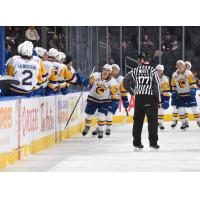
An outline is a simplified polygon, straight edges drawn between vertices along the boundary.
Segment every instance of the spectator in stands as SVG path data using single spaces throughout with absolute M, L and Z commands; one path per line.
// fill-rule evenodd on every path
M 50 41 L 49 44 L 49 48 L 54 48 L 60 51 L 64 50 L 63 49 L 61 41 L 56 32 L 55 34 L 54 32 L 53 37 Z
M 37 46 L 38 42 L 40 39 L 40 38 L 37 31 L 34 27 L 35 26 L 31 26 L 26 30 L 25 35 L 26 39 L 30 41 L 35 45 L 33 46 Z
M 148 35 L 146 34 L 145 33 L 142 41 L 142 49 L 152 49 L 154 47 L 154 43 L 150 40 Z
M 164 51 L 168 51 L 172 50 L 173 45 L 171 36 L 169 32 L 167 32 L 164 37 L 163 41 L 162 42 L 162 50 Z

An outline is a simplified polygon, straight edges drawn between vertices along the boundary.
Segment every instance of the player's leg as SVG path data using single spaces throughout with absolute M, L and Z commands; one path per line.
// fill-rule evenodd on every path
M 162 108 L 158 108 L 158 125 L 161 130 L 165 129 L 164 124 L 163 126 L 164 113 L 164 109 Z
M 173 112 L 172 117 L 173 115 L 173 121 L 171 125 L 172 129 L 173 128 L 177 125 L 178 121 L 178 108 L 176 106 L 172 106 L 173 108 Z
M 200 114 L 198 110 L 198 107 L 196 106 L 192 106 L 191 109 L 194 116 L 197 122 L 197 124 L 200 128 Z
M 185 107 L 179 107 L 178 110 L 179 116 L 181 123 L 181 127 L 179 128 L 184 129 L 186 128 L 186 122 L 185 111 Z
M 106 135 L 110 135 L 112 126 L 113 113 L 110 111 L 109 110 L 106 116 L 106 129 L 105 133 Z
M 103 138 L 103 132 L 105 127 L 106 121 L 105 122 L 106 118 L 106 117 L 105 113 L 98 112 L 97 115 L 97 129 L 98 137 L 99 139 Z
M 97 103 L 90 100 L 87 100 L 87 104 L 86 107 L 85 112 L 87 115 L 85 119 L 85 124 L 86 122 L 85 127 L 83 131 L 82 134 L 84 137 L 88 132 L 90 128 L 92 119 L 94 115 L 96 110 L 97 110 L 98 106 Z

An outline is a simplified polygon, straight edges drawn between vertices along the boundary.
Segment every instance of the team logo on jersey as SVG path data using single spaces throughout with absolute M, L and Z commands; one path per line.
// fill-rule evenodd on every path
M 97 83 L 96 93 L 99 95 L 103 95 L 107 89 L 107 87 L 105 85 Z
M 178 80 L 178 83 L 181 88 L 182 88 L 186 87 L 186 80 L 183 78 L 182 78 Z

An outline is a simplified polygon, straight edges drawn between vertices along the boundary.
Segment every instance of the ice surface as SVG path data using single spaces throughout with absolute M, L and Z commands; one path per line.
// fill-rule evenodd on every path
M 13 165 L 8 166 L 4 171 L 69 171 L 125 171 L 123 172 L 130 171 L 200 171 L 200 129 L 194 121 L 190 123 L 190 128 L 186 131 L 180 131 L 180 123 L 173 131 L 170 126 L 171 122 L 166 122 L 165 125 L 166 129 L 163 131 L 159 131 L 159 142 L 160 148 L 158 152 L 152 152 L 149 148 L 147 128 L 147 124 L 145 122 L 143 130 L 142 141 L 145 147 L 142 152 L 134 152 L 132 144 L 132 124 L 120 125 L 114 126 L 110 137 L 104 137 L 101 141 L 96 137 L 91 136 L 91 130 L 88 135 L 84 137 L 80 134 L 61 143 L 53 145 L 53 146 L 43 151 L 31 156 L 24 160 L 18 162 Z

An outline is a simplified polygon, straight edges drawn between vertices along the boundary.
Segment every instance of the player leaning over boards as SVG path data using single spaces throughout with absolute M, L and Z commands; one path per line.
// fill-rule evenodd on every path
M 194 115 L 196 119 L 198 125 L 200 128 L 200 115 L 197 106 L 196 95 L 196 91 L 197 85 L 196 87 L 196 82 L 192 73 L 190 70 L 186 69 L 186 66 L 184 62 L 185 61 L 179 60 L 177 62 L 177 71 L 173 73 L 171 82 L 172 90 L 172 96 L 177 96 L 177 101 L 178 111 L 181 121 L 181 129 L 185 129 L 187 127 L 186 124 L 187 124 L 185 114 L 186 113 L 185 108 L 187 107 L 191 108 Z
M 122 102 L 125 109 L 127 109 L 129 105 L 128 96 L 128 94 L 126 90 L 123 85 L 123 81 L 124 77 L 120 75 L 120 69 L 118 65 L 117 64 L 113 64 L 112 66 L 112 70 L 111 75 L 117 82 L 120 92 L 120 97 L 122 98 Z M 106 116 L 106 129 L 105 133 L 106 135 L 110 135 L 111 131 L 112 123 L 113 114 L 114 116 L 119 106 L 116 101 L 115 107 L 111 107 L 114 106 L 111 104 L 108 109 L 108 112 Z M 96 130 L 92 132 L 92 135 L 96 135 L 98 131 L 97 128 Z
M 33 46 L 32 42 L 28 41 L 25 41 L 25 42 L 21 44 L 18 46 L 18 50 L 19 56 L 16 56 L 11 59 L 7 63 L 7 74 L 14 77 L 14 79 L 19 81 L 21 83 L 18 85 L 11 85 L 7 91 L 6 90 L 6 95 L 11 96 L 16 96 L 20 95 L 29 97 L 33 95 L 35 87 L 36 87 L 38 83 L 41 84 L 42 80 L 41 67 L 39 63 L 33 59 L 32 55 L 33 51 Z
M 108 64 L 107 64 L 103 66 L 103 68 L 102 73 L 98 72 L 92 74 L 90 77 L 89 81 L 92 86 L 87 99 L 87 103 L 86 107 L 85 112 L 87 115 L 85 120 L 86 124 L 82 134 L 84 136 L 87 134 L 90 128 L 92 118 L 94 117 L 96 110 L 98 111 L 97 116 L 97 130 L 98 138 L 103 138 L 103 133 L 106 122 L 106 115 L 110 104 L 113 107 L 118 107 L 119 101 L 119 90 L 118 85 L 116 81 L 111 75 L 112 70 L 112 66 Z
M 170 88 L 169 81 L 168 77 L 163 74 L 164 70 L 164 66 L 159 64 L 159 65 L 156 66 L 158 76 L 160 81 L 161 97 L 161 107 L 158 108 L 158 125 L 161 130 L 165 129 L 164 125 L 163 124 L 164 114 L 164 110 L 169 108 L 170 92 Z

